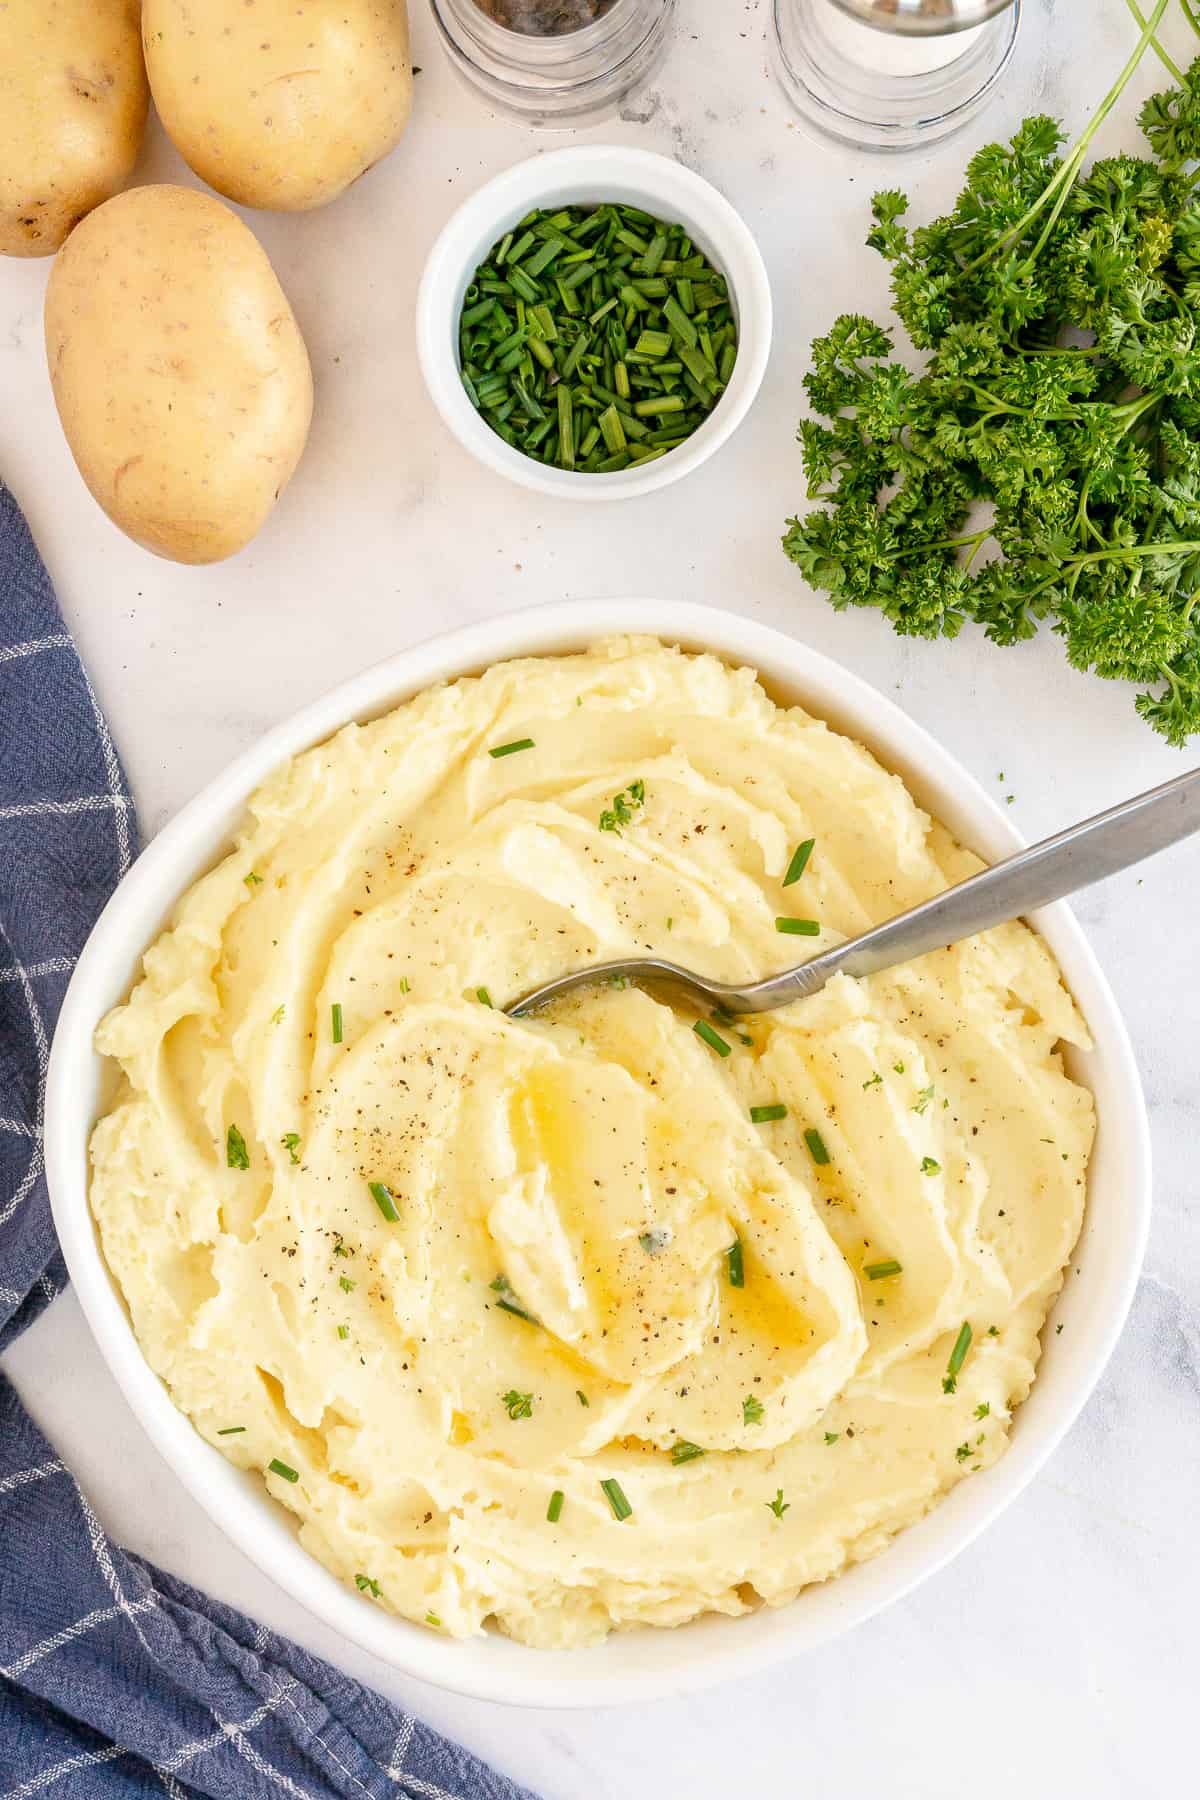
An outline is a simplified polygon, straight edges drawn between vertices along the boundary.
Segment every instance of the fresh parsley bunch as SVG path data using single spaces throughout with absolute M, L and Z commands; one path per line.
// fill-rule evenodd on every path
M 1168 0 L 1157 0 L 1131 60 L 1078 143 L 1062 158 L 1063 131 L 1047 116 L 1027 118 L 1008 145 L 987 145 L 973 157 L 953 213 L 910 231 L 906 196 L 894 190 L 876 194 L 869 242 L 891 263 L 894 306 L 915 346 L 930 354 L 917 374 L 894 357 L 892 334 L 865 317 L 844 314 L 814 346 L 805 388 L 816 415 L 799 426 L 810 497 L 827 505 L 789 524 L 784 549 L 834 606 L 875 605 L 902 635 L 953 637 L 972 619 L 998 644 L 1014 644 L 1051 619 L 1074 667 L 1140 683 L 1137 711 L 1176 746 L 1200 730 L 1200 210 L 1193 161 L 1200 153 L 1200 57 L 1167 92 L 1147 100 L 1139 119 L 1152 156 L 1113 156 L 1082 170 L 1089 141 L 1150 45 L 1172 66 L 1152 35 Z

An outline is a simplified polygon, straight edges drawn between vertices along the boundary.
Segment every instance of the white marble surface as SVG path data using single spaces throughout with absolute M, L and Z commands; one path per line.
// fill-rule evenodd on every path
M 317 415 L 304 464 L 260 540 L 230 564 L 200 571 L 156 561 L 116 533 L 86 495 L 56 424 L 40 345 L 44 263 L 0 265 L 0 470 L 25 507 L 126 759 L 147 835 L 263 729 L 354 670 L 438 628 L 558 597 L 658 591 L 738 608 L 806 638 L 894 695 L 987 782 L 1002 780 L 1021 828 L 1036 836 L 1186 766 L 1135 718 L 1128 692 L 1069 672 L 1053 639 L 999 653 L 972 634 L 954 646 L 903 645 L 875 615 L 835 613 L 804 589 L 776 542 L 803 489 L 794 435 L 807 342 L 843 306 L 884 307 L 884 266 L 860 247 L 870 190 L 899 179 L 931 206 L 949 197 L 967 150 L 1037 108 L 1080 122 L 1132 42 L 1124 0 L 1034 0 L 1004 93 L 963 139 L 891 166 L 809 141 L 792 122 L 765 69 L 765 0 L 682 0 L 679 37 L 655 85 L 592 135 L 664 150 L 718 181 L 758 232 L 775 288 L 779 336 L 764 390 L 747 426 L 713 464 L 668 493 L 614 510 L 543 503 L 482 472 L 445 433 L 423 394 L 411 344 L 414 292 L 424 254 L 448 210 L 485 177 L 549 142 L 490 115 L 444 68 L 423 0 L 415 0 L 417 116 L 401 149 L 328 211 L 296 218 L 250 214 L 297 309 L 317 373 Z M 556 1800 L 819 1793 L 823 1800 L 1061 1797 L 1120 1800 L 1194 1786 L 1195 1622 L 1200 1610 L 1195 1518 L 1200 1491 L 1200 1209 L 1194 1207 L 1200 1102 L 1200 847 L 1189 847 L 1083 897 L 1077 909 L 1118 993 L 1138 1048 L 1153 1119 L 1157 1162 L 1156 1212 L 1146 1272 L 1129 1325 L 1101 1388 L 1048 1470 L 986 1537 L 909 1601 L 819 1656 L 704 1697 L 605 1714 L 510 1713 L 403 1681 L 326 1632 L 226 1545 L 150 1449 L 99 1361 L 72 1296 L 63 1297 L 5 1360 L 26 1401 L 123 1541 L 312 1645 Z M 154 126 L 139 178 L 191 179 Z M 1135 141 L 1129 105 L 1107 144 Z

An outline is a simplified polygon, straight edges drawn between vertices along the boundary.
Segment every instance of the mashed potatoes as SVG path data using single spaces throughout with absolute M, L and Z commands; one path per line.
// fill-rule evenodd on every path
M 1093 1121 L 1090 1095 L 1065 1076 L 1057 1047 L 1087 1034 L 1045 945 L 1020 924 L 748 1022 L 703 1021 L 636 990 L 597 989 L 530 1023 L 497 1010 L 532 985 L 590 960 L 659 952 L 728 980 L 766 974 L 929 897 L 978 866 L 864 749 L 797 709 L 779 710 L 744 669 L 623 638 L 583 655 L 511 663 L 434 691 L 297 757 L 255 795 L 235 850 L 185 896 L 132 994 L 98 1033 L 126 1079 L 93 1138 L 92 1206 L 146 1356 L 201 1432 L 295 1512 L 311 1553 L 375 1603 L 458 1636 L 489 1622 L 537 1646 L 582 1645 L 616 1627 L 778 1603 L 868 1554 L 1003 1452 L 1013 1412 L 1033 1382 L 1040 1330 L 1079 1231 Z M 818 921 L 819 937 L 781 934 L 779 917 Z M 784 885 L 798 846 L 813 839 L 804 873 Z

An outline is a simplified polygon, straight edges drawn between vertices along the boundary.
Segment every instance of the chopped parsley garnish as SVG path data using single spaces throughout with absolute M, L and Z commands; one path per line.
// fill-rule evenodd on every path
M 704 1448 L 687 1440 L 679 1439 L 671 1446 L 670 1453 L 672 1464 L 679 1465 L 706 1455 Z
M 290 1483 L 296 1483 L 300 1479 L 297 1471 L 278 1458 L 273 1458 L 268 1465 L 269 1470 Z
M 755 1395 L 747 1395 L 743 1401 L 743 1422 L 748 1425 L 760 1423 L 764 1415 L 764 1408 L 761 1401 Z
M 944 1392 L 950 1394 L 956 1391 L 957 1379 L 967 1355 L 972 1339 L 972 1329 L 969 1321 L 964 1321 L 961 1326 L 950 1355 L 945 1376 L 942 1383 Z
M 639 1242 L 644 1251 L 650 1255 L 657 1255 L 670 1245 L 672 1238 L 672 1233 L 669 1227 L 652 1227 L 639 1235 Z
M 532 1324 L 539 1325 L 540 1321 L 520 1303 L 507 1277 L 502 1272 L 488 1285 L 498 1296 L 496 1303 L 499 1308 Z
M 590 1403 L 585 1393 L 581 1390 L 576 1390 L 576 1397 L 582 1407 L 589 1407 Z
M 216 1435 L 231 1435 L 244 1433 L 246 1429 L 244 1426 L 239 1425 L 219 1429 Z
M 790 1504 L 784 1500 L 781 1487 L 773 1500 L 766 1503 L 768 1509 L 772 1511 L 777 1520 L 781 1520 L 784 1513 L 790 1508 Z
M 245 884 L 249 887 L 262 884 L 263 878 L 256 871 L 249 871 L 243 878 Z
M 960 1463 L 966 1461 L 972 1453 L 971 1447 L 968 1442 L 963 1442 L 957 1447 L 955 1452 L 956 1458 Z
M 791 917 L 775 917 L 775 931 L 786 935 L 815 936 L 820 935 L 821 925 L 815 920 Z
M 425 1622 L 431 1626 L 437 1628 L 442 1628 L 442 1621 L 438 1615 L 432 1611 L 428 1611 L 425 1616 Z
M 927 1175 L 933 1175 L 941 1172 L 941 1165 L 934 1159 L 928 1156 L 923 1156 L 920 1166 L 921 1173 Z
M 476 989 L 476 997 L 479 1002 L 486 1007 L 493 1008 L 493 1003 L 487 986 L 481 986 Z
M 786 873 L 781 886 L 786 887 L 798 881 L 805 871 L 815 845 L 815 838 L 809 838 L 798 845 L 793 854 Z
M 500 1397 L 510 1419 L 515 1420 L 532 1417 L 533 1408 L 533 1395 L 512 1389 Z
M 390 1223 L 399 1222 L 400 1216 L 388 1187 L 383 1182 L 373 1181 L 368 1183 L 369 1191 L 384 1219 Z
M 864 1265 L 863 1270 L 864 1275 L 871 1281 L 886 1279 L 896 1275 L 902 1272 L 902 1265 L 898 1260 L 888 1259 L 878 1262 Z
M 828 1150 L 820 1133 L 816 1128 L 807 1128 L 804 1133 L 804 1139 L 814 1163 L 819 1166 L 824 1166 L 829 1164 L 831 1160 Z
M 357 1284 L 356 1281 L 346 1276 L 341 1276 L 339 1279 L 339 1285 L 343 1292 L 348 1293 L 353 1292 Z
M 712 1049 L 723 1058 L 731 1054 L 732 1046 L 716 1032 L 706 1020 L 697 1020 L 693 1027 L 694 1032 Z
M 559 1520 L 563 1509 L 565 1495 L 563 1490 L 555 1490 L 552 1494 L 548 1505 L 546 1517 L 548 1522 L 555 1523 Z
M 339 1324 L 337 1327 L 337 1335 L 340 1340 L 345 1341 L 349 1339 L 350 1333 L 350 1327 L 346 1324 Z
M 383 1592 L 378 1581 L 363 1573 L 357 1573 L 355 1577 L 355 1583 L 360 1592 L 369 1592 L 374 1598 L 379 1598 Z
M 826 1431 L 824 1434 L 824 1442 L 827 1447 L 835 1443 L 839 1440 L 842 1433 Z
M 494 759 L 504 757 L 534 747 L 534 740 L 530 738 L 524 738 L 501 745 L 489 748 L 488 755 Z
M 344 1241 L 339 1238 L 334 1247 L 334 1255 L 340 1257 L 347 1257 L 350 1253 L 346 1247 Z
M 291 1164 L 295 1165 L 301 1162 L 297 1151 L 301 1141 L 299 1134 L 292 1132 L 288 1132 L 280 1140 L 281 1146 L 285 1148 L 288 1152 Z
M 615 1518 L 620 1522 L 632 1516 L 632 1508 L 616 1478 L 607 1478 L 599 1483 L 609 1503 Z
M 994 1337 L 999 1336 L 999 1328 L 994 1324 L 988 1327 L 987 1335 Z
M 343 1020 L 342 1007 L 340 1003 L 333 1003 L 331 1009 L 332 1040 L 336 1045 L 343 1042 Z
M 613 797 L 611 808 L 602 811 L 599 818 L 599 830 L 619 833 L 622 827 L 633 822 L 634 811 L 643 807 L 645 796 L 645 783 L 639 778 Z
M 272 1014 L 270 1022 L 277 1024 L 283 1020 L 286 1008 L 284 1004 L 280 1004 Z
M 976 1407 L 974 1416 L 978 1420 L 982 1420 L 990 1415 L 990 1403 L 985 1401 L 981 1403 Z
M 736 1237 L 726 1252 L 728 1281 L 731 1287 L 744 1288 L 745 1282 L 743 1246 L 740 1237 Z
M 935 1091 L 934 1083 L 919 1091 L 916 1101 L 913 1103 L 912 1110 L 920 1114 L 924 1112 L 934 1097 Z
M 753 1106 L 748 1110 L 751 1122 L 758 1124 L 780 1120 L 786 1117 L 788 1109 L 784 1103 L 775 1102 L 768 1104 Z
M 226 1158 L 228 1167 L 246 1170 L 250 1167 L 249 1155 L 245 1140 L 237 1126 L 232 1124 L 228 1127 L 226 1141 Z
M 882 1075 L 877 1070 L 872 1076 L 862 1083 L 863 1091 L 877 1086 L 882 1085 Z

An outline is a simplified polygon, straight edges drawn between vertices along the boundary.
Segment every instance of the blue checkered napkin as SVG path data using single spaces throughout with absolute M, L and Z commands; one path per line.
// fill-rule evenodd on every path
M 328 1665 L 110 1542 L 81 1490 L 0 1375 L 0 1800 L 105 1800 L 166 1795 L 179 1800 L 532 1800 L 531 1796 Z M 71 968 L 97 914 L 136 851 L 136 825 L 126 782 L 99 709 L 15 500 L 0 483 L 0 1349 L 29 1323 L 66 1281 L 49 1209 L 40 1141 L 47 1050 Z

